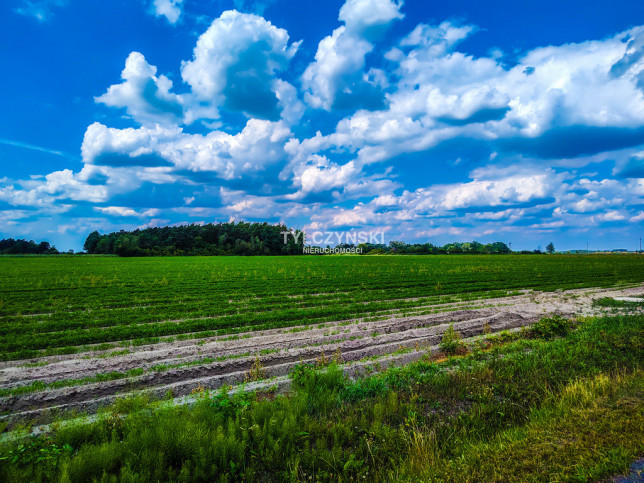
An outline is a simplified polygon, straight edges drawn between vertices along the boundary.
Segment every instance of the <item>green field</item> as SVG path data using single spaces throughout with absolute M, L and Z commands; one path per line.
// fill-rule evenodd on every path
M 121 258 L 105 256 L 0 257 L 0 481 L 587 481 L 621 473 L 644 451 L 640 435 L 644 432 L 643 326 L 642 303 L 622 301 L 617 295 L 641 296 L 644 273 L 644 258 L 635 255 L 339 256 Z M 31 427 L 46 424 L 45 434 L 31 434 Z M 620 287 L 601 292 L 591 287 Z M 577 293 L 562 290 L 591 288 Z
M 141 343 L 163 336 L 195 337 L 316 323 L 353 318 L 422 313 L 423 308 L 451 302 L 509 295 L 520 289 L 551 290 L 636 283 L 644 281 L 644 257 L 624 255 L 538 256 L 386 256 L 364 257 L 350 256 L 118 258 L 114 257 L 0 257 L 0 359 L 11 360 L 50 354 L 74 352 L 87 345 L 129 341 Z

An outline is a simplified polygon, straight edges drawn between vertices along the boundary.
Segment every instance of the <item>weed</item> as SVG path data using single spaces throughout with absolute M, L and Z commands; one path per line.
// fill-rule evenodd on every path
M 267 377 L 266 371 L 260 360 L 259 355 L 257 355 L 250 369 L 246 373 L 244 378 L 246 382 L 252 382 L 262 380 Z
M 565 337 L 575 326 L 574 322 L 557 315 L 554 316 L 540 319 L 539 321 L 531 325 L 529 331 L 532 336 L 544 339 L 551 339 L 555 337 Z
M 449 327 L 444 333 L 441 342 L 439 346 L 441 351 L 447 354 L 453 355 L 458 354 L 463 354 L 467 352 L 467 349 L 465 345 L 462 340 L 462 337 L 460 333 L 454 329 L 453 322 Z

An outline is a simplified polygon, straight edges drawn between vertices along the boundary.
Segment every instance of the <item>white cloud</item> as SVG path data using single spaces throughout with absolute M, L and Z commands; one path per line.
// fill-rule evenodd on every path
M 341 7 L 338 18 L 346 25 L 347 33 L 353 36 L 361 37 L 370 40 L 375 40 L 381 36 L 393 20 L 404 18 L 400 11 L 402 1 L 397 2 L 390 0 L 347 0 L 345 4 Z
M 345 186 L 359 171 L 353 162 L 340 166 L 335 163 L 330 162 L 326 157 L 318 156 L 314 156 L 307 164 L 300 167 L 300 172 L 295 175 L 294 184 L 300 188 L 302 194 L 323 192 L 331 189 Z
M 619 212 L 615 210 L 604 213 L 596 216 L 597 220 L 610 222 L 615 221 L 621 221 L 627 219 L 624 215 Z
M 644 132 L 644 29 L 637 28 L 603 40 L 538 48 L 525 53 L 512 68 L 502 64 L 499 54 L 477 57 L 458 51 L 459 43 L 475 32 L 476 27 L 449 22 L 417 26 L 384 55 L 384 65 L 370 66 L 379 37 L 401 16 L 401 3 L 390 0 L 347 0 L 338 17 L 343 24 L 319 43 L 314 61 L 304 71 L 298 88 L 280 77 L 293 78 L 288 69 L 301 43 L 291 43 L 287 32 L 259 16 L 230 11 L 222 13 L 198 39 L 192 60 L 182 63 L 181 74 L 189 92 L 174 94 L 172 82 L 136 51 L 127 57 L 121 83 L 112 85 L 95 101 L 124 110 L 141 127 L 116 129 L 97 122 L 87 127 L 81 151 L 85 166 L 77 174 L 68 169 L 24 181 L 0 180 L 0 200 L 15 206 L 32 206 L 42 213 L 52 209 L 71 210 L 77 200 L 101 205 L 76 204 L 75 210 L 107 216 L 157 217 L 162 209 L 145 202 L 147 194 L 136 191 L 153 185 L 157 197 L 176 191 L 176 196 L 163 207 L 163 216 L 258 218 L 310 220 L 309 227 L 369 226 L 391 230 L 392 236 L 487 236 L 508 231 L 549 232 L 644 221 L 644 179 L 638 178 L 642 164 L 635 140 L 620 144 L 605 143 L 602 133 Z M 482 154 L 439 157 L 438 152 L 429 152 L 424 167 L 422 154 L 406 160 L 406 153 L 421 153 L 448 141 L 485 144 Z M 464 175 L 460 182 L 438 185 L 434 178 L 414 179 L 415 170 L 427 174 L 458 157 Z M 336 114 L 306 113 L 306 107 L 349 111 L 333 128 L 323 122 L 315 136 L 301 137 L 322 118 L 337 119 Z M 174 24 L 180 20 L 182 1 L 156 1 L 152 4 L 156 13 Z M 615 162 L 614 179 L 600 179 L 607 169 L 607 158 Z M 5 224 L 28 210 L 13 209 L 0 219 Z M 581 132 L 581 142 L 571 141 L 566 128 Z M 377 163 L 390 162 L 373 175 Z M 201 126 L 180 127 L 201 119 Z M 238 113 L 251 118 L 240 125 Z M 576 153 L 579 146 L 596 151 Z M 32 150 L 43 148 L 12 143 Z M 415 186 L 404 191 L 403 181 Z M 590 127 L 609 131 L 583 131 Z
M 463 137 L 478 139 L 492 143 L 499 159 L 514 151 L 552 159 L 571 158 L 628 147 L 644 141 L 644 134 L 619 130 L 644 126 L 644 92 L 641 87 L 640 73 L 644 71 L 644 61 L 630 54 L 642 29 L 638 28 L 603 40 L 534 49 L 523 56 L 515 67 L 508 69 L 492 58 L 476 58 L 453 50 L 459 42 L 476 29 L 469 26 L 458 26 L 445 22 L 437 26 L 420 25 L 386 56 L 397 65 L 395 73 L 398 79 L 387 96 L 388 109 L 374 111 L 360 110 L 340 121 L 334 133 L 301 141 L 289 148 L 301 159 L 316 153 L 315 148 L 357 151 L 357 160 L 363 164 L 385 161 L 401 154 L 427 150 L 448 139 Z M 332 93 L 341 91 L 346 82 L 337 75 L 317 75 L 317 70 L 328 64 L 310 64 L 306 98 L 312 105 L 330 108 L 333 104 Z M 612 67 L 626 55 L 630 55 L 627 69 L 617 70 Z M 336 57 L 327 65 L 340 66 L 338 59 L 348 61 L 351 57 Z M 342 32 L 337 32 L 320 44 L 335 42 Z M 589 129 L 612 128 L 605 135 Z M 359 42 L 349 54 L 354 55 L 361 50 Z
M 94 209 L 99 212 L 109 215 L 114 216 L 139 216 L 138 212 L 130 208 L 115 206 L 110 206 L 106 207 L 95 207 Z
M 397 205 L 398 201 L 396 197 L 392 195 L 382 195 L 375 198 L 374 199 L 371 203 L 372 203 L 379 207 L 388 206 L 392 206 Z
M 88 127 L 81 149 L 85 163 L 104 164 L 115 166 L 142 166 L 141 158 L 157 164 L 169 163 L 171 168 L 200 172 L 210 171 L 225 179 L 237 178 L 247 173 L 259 171 L 276 162 L 285 158 L 284 144 L 292 135 L 288 126 L 281 121 L 277 122 L 250 119 L 242 131 L 235 135 L 215 130 L 205 135 L 184 133 L 181 128 L 146 127 L 121 129 L 109 128 L 99 123 L 95 123 Z M 114 160 L 112 155 L 119 155 Z
M 242 131 L 236 135 L 232 135 L 219 131 L 213 131 L 205 135 L 184 135 L 177 140 L 159 148 L 159 152 L 163 157 L 172 161 L 176 166 L 193 171 L 213 171 L 225 179 L 237 178 L 246 173 L 261 171 L 270 165 L 284 159 L 285 155 L 283 148 L 285 141 L 292 136 L 290 129 L 281 121 L 277 122 L 264 121 L 256 119 L 250 119 Z
M 158 17 L 165 17 L 170 24 L 176 24 L 182 14 L 183 0 L 152 0 L 151 7 L 152 13 Z
M 635 222 L 633 223 L 644 221 L 644 211 L 640 211 L 637 215 L 633 216 L 628 220 L 631 222 Z
M 365 56 L 374 49 L 373 43 L 394 19 L 403 18 L 399 10 L 402 4 L 387 0 L 348 0 L 341 9 L 339 19 L 346 24 L 334 30 L 333 34 L 324 38 L 319 43 L 314 62 L 309 65 L 302 76 L 302 85 L 305 91 L 305 99 L 312 107 L 330 110 L 334 107 L 345 108 L 369 107 L 373 108 L 383 104 L 383 95 L 378 85 L 365 70 Z
M 133 119 L 142 124 L 170 124 L 179 122 L 183 114 L 183 99 L 179 96 L 170 92 L 173 83 L 165 75 L 156 76 L 157 68 L 147 63 L 145 58 L 140 52 L 131 52 L 126 60 L 125 67 L 121 75 L 123 83 L 110 86 L 105 94 L 95 98 L 95 101 L 111 107 L 124 108 Z
M 340 210 L 335 214 L 333 216 L 331 222 L 331 226 L 335 227 L 348 226 L 360 226 L 368 223 L 369 216 L 370 214 L 366 212 L 360 204 L 351 210 Z
M 275 120 L 279 117 L 277 91 L 281 86 L 276 83 L 276 74 L 286 68 L 298 49 L 299 42 L 289 44 L 289 36 L 286 30 L 274 26 L 268 21 L 256 15 L 240 13 L 234 10 L 223 12 L 199 38 L 195 47 L 193 61 L 183 62 L 181 71 L 184 81 L 189 84 L 199 100 L 225 107 L 230 110 L 243 112 L 251 116 Z
M 289 83 L 277 78 L 274 84 L 275 89 L 275 93 L 282 111 L 281 114 L 282 119 L 289 125 L 294 125 L 298 123 L 304 114 L 306 107 L 303 102 L 299 100 L 297 91 L 295 87 Z
M 451 187 L 446 191 L 442 204 L 446 209 L 450 210 L 483 206 L 490 206 L 490 207 L 529 202 L 542 199 L 548 196 L 552 191 L 553 186 L 546 173 L 526 176 L 515 176 L 503 179 L 491 180 L 477 180 Z
M 52 206 L 60 207 L 64 204 L 57 204 L 56 200 L 65 200 L 99 202 L 107 201 L 109 189 L 105 186 L 94 186 L 84 182 L 80 173 L 75 175 L 70 169 L 52 172 L 41 179 L 21 183 L 21 187 L 17 188 L 11 185 L 0 188 L 0 199 L 14 206 L 27 206 L 45 208 Z
M 420 24 L 400 42 L 400 47 L 413 47 L 416 49 L 409 57 L 409 61 L 424 61 L 444 55 L 454 48 L 455 46 L 477 30 L 475 27 L 470 25 L 455 25 L 450 22 L 446 21 L 436 26 L 432 26 L 425 24 Z M 395 49 L 387 55 L 394 60 L 401 54 Z
M 154 153 L 160 146 L 179 138 L 182 132 L 181 128 L 165 128 L 160 126 L 122 129 L 110 128 L 100 123 L 96 122 L 87 127 L 81 148 L 84 163 L 95 163 L 101 155 L 110 154 L 117 154 L 134 158 L 142 155 Z M 136 164 L 134 159 L 128 164 L 132 165 Z

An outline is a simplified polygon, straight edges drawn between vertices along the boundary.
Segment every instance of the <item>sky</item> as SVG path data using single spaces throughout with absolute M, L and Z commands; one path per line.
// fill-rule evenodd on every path
M 515 249 L 534 249 L 553 242 L 558 250 L 635 248 L 644 234 L 644 1 L 461 0 L 442 2 L 422 0 L 4 0 L 0 7 L 0 236 L 48 241 L 62 250 L 80 250 L 87 234 L 176 224 L 239 221 L 281 222 L 306 231 L 384 231 L 386 239 L 441 244 L 454 241 L 507 242 Z

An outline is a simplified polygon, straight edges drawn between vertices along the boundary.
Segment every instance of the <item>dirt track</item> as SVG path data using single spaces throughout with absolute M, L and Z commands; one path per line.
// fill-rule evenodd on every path
M 46 414 L 50 409 L 92 411 L 123 394 L 143 390 L 155 397 L 162 397 L 170 391 L 174 397 L 188 395 L 197 388 L 215 389 L 224 385 L 233 385 L 244 381 L 245 376 L 259 357 L 266 378 L 283 377 L 298 363 L 315 361 L 323 352 L 327 357 L 339 353 L 349 373 L 360 372 L 361 365 L 374 365 L 367 358 L 380 357 L 385 366 L 404 364 L 418 359 L 429 351 L 435 350 L 450 322 L 466 338 L 477 336 L 489 330 L 495 332 L 514 329 L 533 323 L 545 315 L 555 313 L 571 317 L 598 313 L 598 308 L 592 306 L 592 300 L 600 297 L 635 296 L 644 294 L 644 286 L 624 289 L 588 289 L 549 293 L 529 292 L 519 296 L 437 306 L 441 313 L 368 322 L 357 320 L 328 323 L 321 327 L 301 327 L 248 333 L 233 337 L 221 337 L 169 342 L 130 348 L 129 354 L 116 350 L 47 357 L 36 360 L 6 362 L 0 363 L 0 388 L 14 388 L 38 381 L 45 383 L 90 377 L 105 373 L 142 369 L 142 375 L 103 382 L 39 391 L 21 395 L 0 398 L 0 411 L 5 413 L 4 419 L 20 419 Z M 206 358 L 215 359 L 215 362 L 199 362 Z M 47 364 L 30 367 L 34 363 Z M 169 366 L 158 371 L 160 365 Z M 412 352 L 401 351 L 402 347 Z

